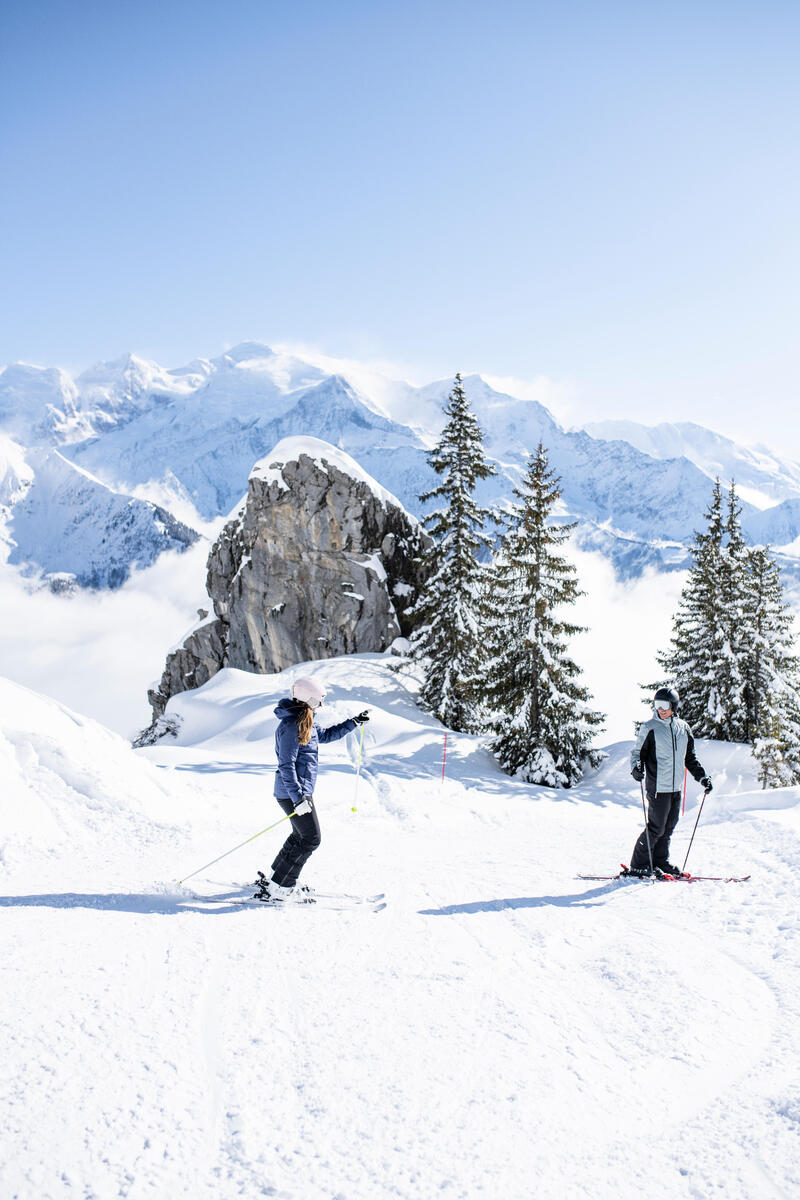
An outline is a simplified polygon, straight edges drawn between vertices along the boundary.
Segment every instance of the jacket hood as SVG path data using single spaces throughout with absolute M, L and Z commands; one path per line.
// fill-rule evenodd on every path
M 308 706 L 300 701 L 287 697 L 280 701 L 274 710 L 274 715 L 280 720 L 284 720 L 288 719 L 297 720 Z

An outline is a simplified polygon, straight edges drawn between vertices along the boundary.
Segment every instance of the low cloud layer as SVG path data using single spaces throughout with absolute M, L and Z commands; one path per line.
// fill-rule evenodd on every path
M 209 546 L 202 541 L 183 554 L 176 552 L 165 554 L 149 569 L 135 573 L 119 591 L 94 593 L 82 590 L 71 596 L 57 596 L 44 589 L 31 593 L 15 570 L 0 566 L 0 674 L 56 699 L 130 738 L 150 722 L 150 711 L 146 695 L 148 686 L 161 675 L 166 653 L 196 620 L 198 606 L 210 607 L 205 591 L 205 564 Z
M 661 675 L 655 655 L 669 646 L 673 618 L 687 577 L 686 572 L 659 573 L 649 570 L 640 578 L 625 582 L 618 581 L 609 562 L 601 555 L 570 547 L 568 556 L 577 568 L 579 584 L 585 593 L 570 612 L 570 619 L 588 627 L 588 631 L 575 637 L 571 648 L 575 661 L 584 673 L 584 683 L 590 688 L 597 708 L 607 713 L 606 728 L 599 740 L 606 743 L 633 738 L 634 722 L 648 716 L 649 707 L 640 687 L 657 679 Z
M 70 597 L 55 596 L 45 589 L 31 594 L 15 570 L 0 567 L 0 673 L 98 720 L 126 736 L 132 736 L 149 722 L 146 688 L 161 675 L 166 653 L 195 621 L 198 607 L 210 607 L 205 592 L 206 543 L 200 543 L 185 553 L 164 554 L 151 569 L 136 573 L 115 593 L 80 592 Z M 646 573 L 640 580 L 620 583 L 602 555 L 570 549 L 585 594 L 570 615 L 590 630 L 574 639 L 572 651 L 598 708 L 607 713 L 607 727 L 599 740 L 605 743 L 632 737 L 633 722 L 648 713 L 638 685 L 658 677 L 655 653 L 668 645 L 672 619 L 686 575 Z

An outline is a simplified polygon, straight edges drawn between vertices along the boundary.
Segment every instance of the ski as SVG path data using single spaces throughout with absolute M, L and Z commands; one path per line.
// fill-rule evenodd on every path
M 363 895 L 343 893 L 330 893 L 313 890 L 309 898 L 313 903 L 317 900 L 342 900 L 351 902 L 354 904 L 366 904 L 364 905 L 376 904 L 385 899 L 385 893 L 380 893 L 369 895 Z
M 249 887 L 245 892 L 235 892 L 212 896 L 195 894 L 190 898 L 194 901 L 205 904 L 216 904 L 236 906 L 245 905 L 273 909 L 315 908 L 330 911 L 345 911 L 358 910 L 380 912 L 388 906 L 382 896 L 373 897 L 328 894 L 322 895 L 289 897 L 283 900 L 259 900 Z
M 366 897 L 336 896 L 326 896 L 317 894 L 313 897 L 307 897 L 294 899 L 290 897 L 284 900 L 260 900 L 254 895 L 235 902 L 250 904 L 263 908 L 279 909 L 307 908 L 328 911 L 364 911 L 379 912 L 384 910 L 387 906 L 386 902 L 380 899 L 373 901 Z
M 609 881 L 628 880 L 638 882 L 682 882 L 686 883 L 703 882 L 741 883 L 750 880 L 751 875 L 739 876 L 698 876 L 688 875 L 684 876 L 656 875 L 643 876 L 627 875 L 619 873 L 614 875 L 597 875 L 579 874 L 575 877 L 582 880 Z
M 385 893 L 378 893 L 371 895 L 363 895 L 344 893 L 319 891 L 315 888 L 304 889 L 301 884 L 288 898 L 288 902 L 303 903 L 321 901 L 345 901 L 355 904 L 374 905 L 385 899 Z M 262 871 L 258 871 L 259 879 L 252 885 L 257 889 L 267 886 L 267 878 Z

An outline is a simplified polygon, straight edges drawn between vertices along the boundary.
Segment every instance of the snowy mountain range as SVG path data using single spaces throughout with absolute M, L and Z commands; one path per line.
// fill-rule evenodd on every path
M 286 436 L 310 435 L 342 448 L 418 516 L 418 495 L 435 481 L 425 458 L 443 423 L 442 408 L 453 380 L 436 381 L 422 387 L 347 370 L 335 374 L 297 357 L 247 341 L 216 358 L 197 360 L 173 371 L 131 355 L 95 366 L 74 379 L 63 370 L 15 364 L 0 372 L 0 546 L 5 541 L 9 560 L 52 575 L 65 572 L 94 587 L 121 583 L 133 564 L 148 564 L 165 548 L 187 546 L 199 530 L 208 533 L 242 500 L 251 466 Z M 563 518 L 577 520 L 580 544 L 605 552 L 623 577 L 649 566 L 666 567 L 684 564 L 687 546 L 709 500 L 713 476 L 736 479 L 743 499 L 743 524 L 749 538 L 781 548 L 783 561 L 800 568 L 800 467 L 762 449 L 751 451 L 696 425 L 672 425 L 653 428 L 609 421 L 581 430 L 565 430 L 542 404 L 497 392 L 476 374 L 463 382 L 486 436 L 486 448 L 499 473 L 482 487 L 481 502 L 506 504 L 532 450 L 541 439 L 563 484 Z

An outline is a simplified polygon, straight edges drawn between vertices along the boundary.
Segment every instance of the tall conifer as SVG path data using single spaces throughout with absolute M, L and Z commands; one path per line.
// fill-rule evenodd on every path
M 706 529 L 695 533 L 695 544 L 689 551 L 693 561 L 674 621 L 671 648 L 656 657 L 664 672 L 664 681 L 676 686 L 681 696 L 681 715 L 689 722 L 696 736 L 723 737 L 725 712 L 721 704 L 718 671 L 721 632 L 720 625 L 723 585 L 722 551 L 724 532 L 724 523 L 721 486 L 718 478 L 715 482 L 711 502 L 705 514 Z
M 785 786 L 800 782 L 800 666 L 794 645 L 794 620 L 784 599 L 779 566 L 765 547 L 754 547 L 748 551 L 749 570 L 744 629 L 750 651 L 748 664 L 747 695 L 748 722 L 754 755 L 759 763 L 763 786 Z
M 696 534 L 692 552 L 693 564 L 673 624 L 672 647 L 657 658 L 666 675 L 664 681 L 676 686 L 681 695 L 681 712 L 697 736 L 753 743 L 763 785 L 780 786 L 800 781 L 800 663 L 793 649 L 793 621 L 783 596 L 779 567 L 765 547 L 747 547 L 742 534 L 738 499 L 732 483 L 724 517 L 721 487 L 717 479 L 706 519 L 706 530 Z
M 731 482 L 722 544 L 720 550 L 720 589 L 715 638 L 716 663 L 714 685 L 714 704 L 721 737 L 728 741 L 748 741 L 750 736 L 747 699 L 747 686 L 749 651 L 745 615 L 749 562 L 740 522 L 741 509 L 733 482 Z
M 590 693 L 579 681 L 580 671 L 568 653 L 567 640 L 584 628 L 564 619 L 562 610 L 580 596 L 574 568 L 558 551 L 575 526 L 549 522 L 561 493 L 541 443 L 530 461 L 520 488 L 513 493 L 517 503 L 506 520 L 506 529 L 489 576 L 484 615 L 485 645 L 482 672 L 494 752 L 502 769 L 525 781 L 556 787 L 570 787 L 579 781 L 587 765 L 597 765 L 602 756 L 591 749 L 592 731 L 603 724 L 603 716 L 589 708 Z
M 477 483 L 496 473 L 494 467 L 486 461 L 483 450 L 483 435 L 465 393 L 461 377 L 458 373 L 444 409 L 447 421 L 437 444 L 428 456 L 428 463 L 441 478 L 439 485 L 419 497 L 422 503 L 437 499 L 441 505 L 422 520 L 434 542 L 427 556 L 428 582 L 413 612 L 419 623 L 412 638 L 412 655 L 423 668 L 420 703 L 453 730 L 475 731 L 475 676 L 479 643 L 479 609 L 483 569 L 478 555 L 491 543 L 483 528 L 492 513 L 476 504 L 474 493 Z

